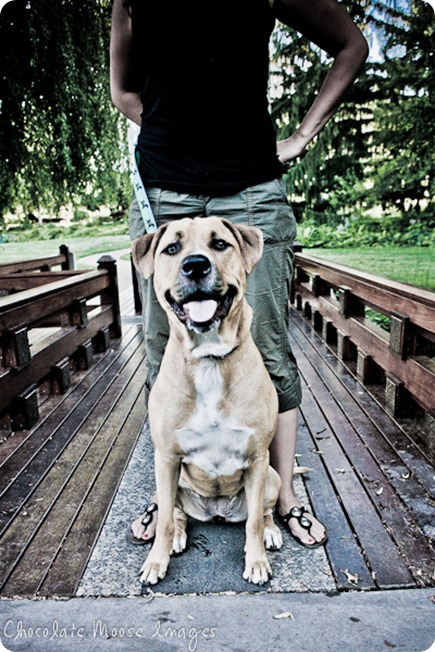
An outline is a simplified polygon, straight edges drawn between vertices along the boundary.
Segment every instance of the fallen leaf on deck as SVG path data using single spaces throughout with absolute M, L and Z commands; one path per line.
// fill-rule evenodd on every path
M 294 616 L 289 612 L 283 612 L 279 614 L 273 616 L 274 619 L 289 619 L 293 621 L 294 620 Z
M 359 577 L 357 573 L 351 574 L 346 568 L 345 570 L 341 570 L 346 577 L 348 582 L 354 585 L 357 585 L 359 580 Z

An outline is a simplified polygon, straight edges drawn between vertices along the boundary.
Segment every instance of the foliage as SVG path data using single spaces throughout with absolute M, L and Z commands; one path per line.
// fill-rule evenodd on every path
M 37 213 L 42 209 L 55 213 L 63 205 L 80 203 L 92 209 L 101 204 L 117 207 L 123 198 L 128 177 L 120 144 L 120 133 L 123 128 L 117 112 L 111 106 L 108 83 L 108 60 L 110 13 L 110 0 L 15 0 L 4 5 L 0 19 L 1 66 L 0 85 L 0 215 L 22 208 L 25 214 Z
M 416 219 L 412 220 L 408 223 L 395 217 L 378 220 L 369 218 L 350 219 L 338 225 L 320 224 L 314 220 L 306 219 L 298 227 L 298 240 L 307 248 L 317 247 L 343 248 L 364 246 L 377 247 L 392 245 L 407 247 L 413 246 L 428 247 L 435 247 L 435 222 L 429 223 Z
M 320 223 L 337 222 L 344 216 L 354 214 L 359 202 L 364 195 L 363 185 L 365 162 L 368 157 L 368 145 L 365 132 L 372 115 L 363 108 L 371 96 L 366 74 L 363 74 L 351 90 L 341 108 L 298 163 L 291 168 L 287 177 L 287 187 L 298 219 L 309 217 Z M 331 63 L 322 51 L 295 31 L 281 25 L 276 31 L 274 40 L 275 52 L 272 73 L 278 90 L 274 89 L 271 108 L 277 127 L 278 139 L 287 137 L 295 130 L 312 103 Z M 344 0 L 344 4 L 358 23 L 362 24 L 370 0 Z
M 336 233 L 337 243 L 352 236 L 364 238 L 370 237 L 362 218 L 369 216 L 393 216 L 403 218 L 395 224 L 404 230 L 410 227 L 405 239 L 418 240 L 425 229 L 430 229 L 434 219 L 433 203 L 434 191 L 433 184 L 435 124 L 433 118 L 435 75 L 433 48 L 434 10 L 422 0 L 342 0 L 359 23 L 372 45 L 372 57 L 335 116 L 297 164 L 292 167 L 287 177 L 288 192 L 299 221 L 308 221 L 307 227 L 318 229 L 320 225 L 336 226 L 351 220 L 362 220 L 361 229 L 355 225 L 344 234 Z M 285 137 L 294 131 L 310 105 L 330 63 L 319 50 L 295 32 L 281 26 L 275 40 L 275 58 L 274 73 L 279 85 L 279 92 L 275 91 L 271 106 L 279 137 Z M 393 235 L 382 224 L 380 237 L 389 239 Z M 414 220 L 421 224 L 421 228 L 413 226 Z
M 420 0 L 413 0 L 407 11 L 382 5 L 373 20 L 383 37 L 383 48 L 384 62 L 374 71 L 373 82 L 383 92 L 374 107 L 373 116 L 376 127 L 373 132 L 374 147 L 379 154 L 373 176 L 372 202 L 381 203 L 385 212 L 409 213 L 411 218 L 418 212 L 423 219 L 433 215 L 435 152 L 433 146 L 435 139 L 435 123 L 433 119 L 433 108 L 435 100 L 435 60 L 433 48 L 434 32 L 434 12 L 430 5 Z

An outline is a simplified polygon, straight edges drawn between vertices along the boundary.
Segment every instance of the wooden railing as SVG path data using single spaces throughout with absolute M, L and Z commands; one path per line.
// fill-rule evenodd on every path
M 42 395 L 64 393 L 70 385 L 72 371 L 76 368 L 82 369 L 90 366 L 94 352 L 105 350 L 111 337 L 119 337 L 121 333 L 119 301 L 115 259 L 104 255 L 98 262 L 98 270 L 87 272 L 71 271 L 5 274 L 0 276 L 0 290 L 9 295 L 0 298 L 0 428 L 16 430 L 30 428 L 39 418 L 39 402 Z
M 61 245 L 59 249 L 59 254 L 41 258 L 16 262 L 12 263 L 0 264 L 0 276 L 4 276 L 10 274 L 37 271 L 43 272 L 46 271 L 51 271 L 53 267 L 59 267 L 63 270 L 73 270 L 75 267 L 74 256 L 73 254 L 66 245 Z
M 433 419 L 435 415 L 435 293 L 362 272 L 301 253 L 296 253 L 295 260 L 294 304 L 321 334 L 326 342 L 334 346 L 339 357 L 344 361 L 354 361 L 358 378 L 364 384 L 385 382 L 385 401 L 388 411 L 397 416 L 413 413 L 417 405 Z M 373 322 L 373 314 L 383 315 L 388 327 L 386 331 Z

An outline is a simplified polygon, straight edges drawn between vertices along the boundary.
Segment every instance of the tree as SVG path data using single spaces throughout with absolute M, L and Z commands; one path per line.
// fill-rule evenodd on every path
M 336 223 L 343 220 L 343 216 L 355 214 L 364 192 L 363 181 L 369 146 L 365 133 L 371 120 L 371 112 L 365 108 L 370 96 L 370 89 L 365 72 L 350 91 L 339 111 L 309 148 L 302 159 L 290 169 L 287 179 L 288 191 L 297 215 L 312 218 L 317 222 Z M 274 64 L 272 70 L 272 115 L 277 126 L 278 138 L 284 138 L 295 130 L 310 106 L 331 62 L 319 49 L 295 31 L 280 25 L 274 35 Z M 356 22 L 362 24 L 370 0 L 345 0 L 345 4 Z
M 421 0 L 413 0 L 403 6 L 392 7 L 379 1 L 374 21 L 382 37 L 383 60 L 373 75 L 373 84 L 382 90 L 382 96 L 376 103 L 373 113 L 375 127 L 374 134 L 374 149 L 377 154 L 377 160 L 372 172 L 373 179 L 372 202 L 380 203 L 387 214 L 401 214 L 404 222 L 417 217 L 434 222 L 434 174 L 435 154 L 433 144 L 435 140 L 435 124 L 433 118 L 433 109 L 435 101 L 435 65 L 433 48 L 434 30 L 434 13 L 432 8 Z
M 405 215 L 407 222 L 417 214 L 429 221 L 433 220 L 433 182 L 435 125 L 433 119 L 435 69 L 433 51 L 434 17 L 432 8 L 421 0 L 342 0 L 373 43 L 375 53 L 335 116 L 297 164 L 290 171 L 287 178 L 289 194 L 299 217 L 310 218 L 317 223 L 345 223 L 346 218 L 370 215 L 373 208 L 387 215 Z M 330 63 L 320 51 L 296 33 L 281 26 L 276 35 L 274 76 L 278 81 L 279 93 L 273 93 L 272 108 L 279 137 L 285 137 L 295 129 L 310 105 Z
M 117 206 L 123 195 L 128 177 L 124 155 L 120 148 L 120 133 L 125 127 L 110 103 L 108 65 L 110 14 L 110 0 L 15 0 L 4 5 L 0 19 L 0 56 L 1 64 L 0 89 L 0 216 L 21 206 L 25 213 L 37 212 L 42 208 L 55 211 L 70 202 L 94 208 L 102 203 Z

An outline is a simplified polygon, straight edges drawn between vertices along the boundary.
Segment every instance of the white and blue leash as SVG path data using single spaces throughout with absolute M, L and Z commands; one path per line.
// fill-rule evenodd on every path
M 158 227 L 157 226 L 146 191 L 139 172 L 139 164 L 140 156 L 136 145 L 134 149 L 133 182 L 134 189 L 139 208 L 145 227 L 146 233 L 155 233 Z

